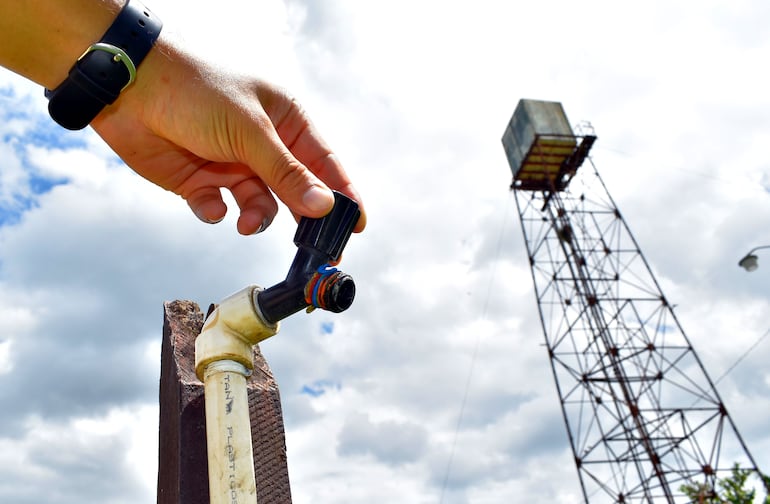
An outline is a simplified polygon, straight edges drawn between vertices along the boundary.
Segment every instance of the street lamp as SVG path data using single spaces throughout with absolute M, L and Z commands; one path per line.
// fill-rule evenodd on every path
M 770 245 L 756 247 L 748 252 L 739 262 L 738 265 L 744 269 L 749 272 L 756 270 L 758 267 L 758 257 L 753 253 L 758 250 L 770 248 Z

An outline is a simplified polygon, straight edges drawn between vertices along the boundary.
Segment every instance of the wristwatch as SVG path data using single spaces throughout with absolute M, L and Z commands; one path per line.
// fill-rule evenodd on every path
M 159 18 L 137 0 L 128 0 L 113 23 L 98 42 L 90 46 L 78 59 L 70 70 L 67 78 L 53 90 L 45 89 L 45 95 L 49 100 L 48 106 L 49 112 L 54 121 L 65 128 L 78 131 L 88 125 L 104 107 L 114 102 L 123 90 L 133 82 L 136 76 L 137 67 L 149 52 L 160 34 L 162 23 Z

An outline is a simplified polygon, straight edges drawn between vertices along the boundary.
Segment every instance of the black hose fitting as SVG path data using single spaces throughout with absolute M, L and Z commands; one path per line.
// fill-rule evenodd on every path
M 360 211 L 357 203 L 347 196 L 334 191 L 335 203 L 331 213 L 319 219 L 301 218 L 294 239 L 298 249 L 285 280 L 258 293 L 256 297 L 257 306 L 266 322 L 273 324 L 309 306 L 340 313 L 350 307 L 355 296 L 355 285 L 352 277 L 331 267 L 339 261 L 343 250 L 360 216 Z

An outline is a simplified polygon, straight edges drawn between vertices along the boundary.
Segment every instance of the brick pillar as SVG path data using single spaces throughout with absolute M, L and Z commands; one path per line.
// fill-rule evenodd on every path
M 194 367 L 194 341 L 202 328 L 204 317 L 197 304 L 190 301 L 164 302 L 164 322 L 161 358 L 158 504 L 209 504 L 203 385 L 196 377 Z M 247 383 L 252 435 L 258 504 L 291 504 L 291 500 L 282 413 L 278 387 L 266 362 L 256 345 L 254 351 L 254 372 Z

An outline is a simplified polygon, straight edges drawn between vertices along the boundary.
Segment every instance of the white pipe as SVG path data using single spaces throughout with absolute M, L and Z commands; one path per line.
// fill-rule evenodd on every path
M 241 503 L 256 503 L 257 499 L 246 382 L 246 378 L 249 373 L 242 364 L 229 360 L 219 360 L 207 365 L 204 375 L 204 384 L 209 470 L 209 485 L 212 504 L 223 502 L 230 504 Z
M 250 286 L 224 299 L 208 317 L 195 343 L 195 360 L 196 374 L 204 383 L 210 499 L 210 504 L 256 504 L 256 488 L 246 381 L 253 367 L 252 346 L 278 332 L 279 324 L 267 324 L 259 314 L 256 302 L 256 295 L 261 289 L 255 286 Z

